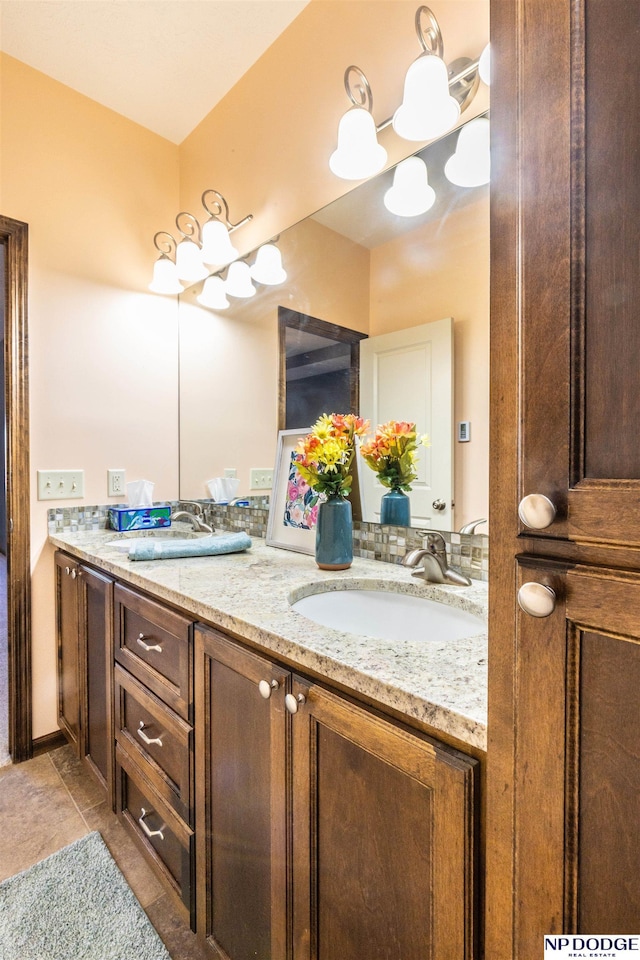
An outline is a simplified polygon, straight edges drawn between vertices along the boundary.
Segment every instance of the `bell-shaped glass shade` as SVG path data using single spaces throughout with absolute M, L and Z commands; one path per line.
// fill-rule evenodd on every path
M 287 277 L 286 271 L 282 267 L 281 253 L 275 245 L 267 243 L 263 245 L 258 249 L 255 262 L 251 268 L 251 276 L 257 282 L 266 285 L 276 285 L 285 281 Z
M 392 125 L 397 134 L 403 138 L 412 141 L 424 141 L 433 139 L 445 133 L 455 125 L 460 115 L 460 107 L 456 99 L 449 94 L 447 70 L 443 60 L 435 55 L 424 54 L 412 63 L 407 72 L 405 80 L 403 102 L 394 114 Z
M 482 53 L 479 59 L 478 70 L 480 78 L 486 85 L 490 85 L 491 81 L 491 53 L 490 44 L 487 44 Z
M 155 261 L 152 280 L 148 288 L 153 292 L 161 294 L 177 294 L 182 293 L 184 289 L 183 285 L 179 282 L 175 263 L 163 253 L 156 262 Z
M 251 281 L 251 272 L 247 263 L 242 261 L 235 261 L 229 265 L 225 287 L 226 293 L 231 296 L 238 298 L 248 298 L 254 296 L 256 290 Z
M 239 253 L 231 241 L 228 229 L 222 221 L 212 218 L 204 224 L 202 231 L 202 247 L 201 258 L 205 264 L 214 265 L 221 267 L 230 263 L 238 257 Z
M 410 217 L 422 214 L 429 210 L 435 202 L 435 192 L 428 182 L 427 167 L 423 160 L 418 157 L 410 157 L 396 166 L 392 186 L 384 195 L 384 205 L 390 212 L 399 216 Z
M 455 185 L 465 187 L 474 187 L 488 183 L 490 179 L 490 122 L 485 116 L 471 121 L 462 128 L 458 137 L 456 151 L 445 164 L 444 172 L 448 180 Z
M 215 276 L 210 276 L 205 280 L 202 291 L 196 299 L 201 305 L 211 309 L 220 310 L 227 309 L 230 305 L 229 301 L 226 296 L 225 284 L 221 277 Z
M 374 120 L 370 112 L 363 107 L 356 106 L 347 111 L 340 120 L 338 132 L 338 146 L 331 156 L 329 162 L 330 169 L 338 177 L 349 180 L 365 179 L 377 173 L 385 166 L 388 152 L 377 142 L 377 133 Z
M 207 276 L 209 272 L 203 264 L 200 249 L 197 243 L 188 239 L 184 239 L 177 245 L 176 254 L 176 268 L 179 279 L 188 282 L 195 282 L 203 279 Z

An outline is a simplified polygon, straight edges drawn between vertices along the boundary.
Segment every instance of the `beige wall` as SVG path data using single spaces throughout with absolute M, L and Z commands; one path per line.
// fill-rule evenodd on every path
M 85 501 L 56 501 L 59 506 L 107 503 L 107 468 L 125 467 L 128 480 L 144 477 L 155 481 L 157 498 L 177 496 L 178 433 L 177 410 L 177 308 L 174 300 L 154 296 L 146 290 L 154 257 L 153 236 L 159 225 L 170 223 L 178 209 L 178 147 L 7 56 L 1 57 L 1 125 L 0 210 L 6 216 L 29 223 L 29 315 L 32 598 L 33 602 L 33 733 L 36 738 L 56 729 L 56 658 L 52 550 L 47 544 L 46 503 L 36 500 L 36 470 L 40 468 L 82 468 L 85 472 Z

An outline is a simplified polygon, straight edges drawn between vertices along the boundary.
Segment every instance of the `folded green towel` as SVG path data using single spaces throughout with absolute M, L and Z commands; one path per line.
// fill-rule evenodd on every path
M 187 557 L 217 555 L 243 551 L 251 547 L 251 538 L 244 532 L 208 536 L 194 539 L 156 541 L 152 538 L 142 538 L 138 540 L 133 540 L 128 554 L 129 560 L 145 560 L 168 559 Z

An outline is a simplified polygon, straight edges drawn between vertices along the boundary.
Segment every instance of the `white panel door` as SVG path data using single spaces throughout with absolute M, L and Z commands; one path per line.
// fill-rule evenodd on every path
M 452 531 L 453 524 L 453 319 L 442 320 L 362 340 L 360 346 L 360 415 L 371 420 L 371 429 L 390 420 L 416 422 L 418 435 L 428 434 L 431 446 L 419 449 L 418 478 L 413 482 L 411 494 L 411 526 Z M 380 484 L 374 471 L 359 461 L 364 520 L 379 522 L 381 497 L 387 489 Z M 439 501 L 444 503 L 444 509 L 438 510 L 432 504 Z

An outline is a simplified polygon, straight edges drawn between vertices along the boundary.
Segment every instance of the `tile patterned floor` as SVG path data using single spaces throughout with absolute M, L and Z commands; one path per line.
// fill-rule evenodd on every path
M 183 921 L 171 897 L 149 867 L 123 825 L 111 811 L 101 790 L 74 755 L 71 747 L 65 746 L 21 764 L 0 768 L 0 881 L 32 865 L 93 830 L 99 830 L 112 855 L 166 946 L 173 960 L 210 960 L 210 955 Z

